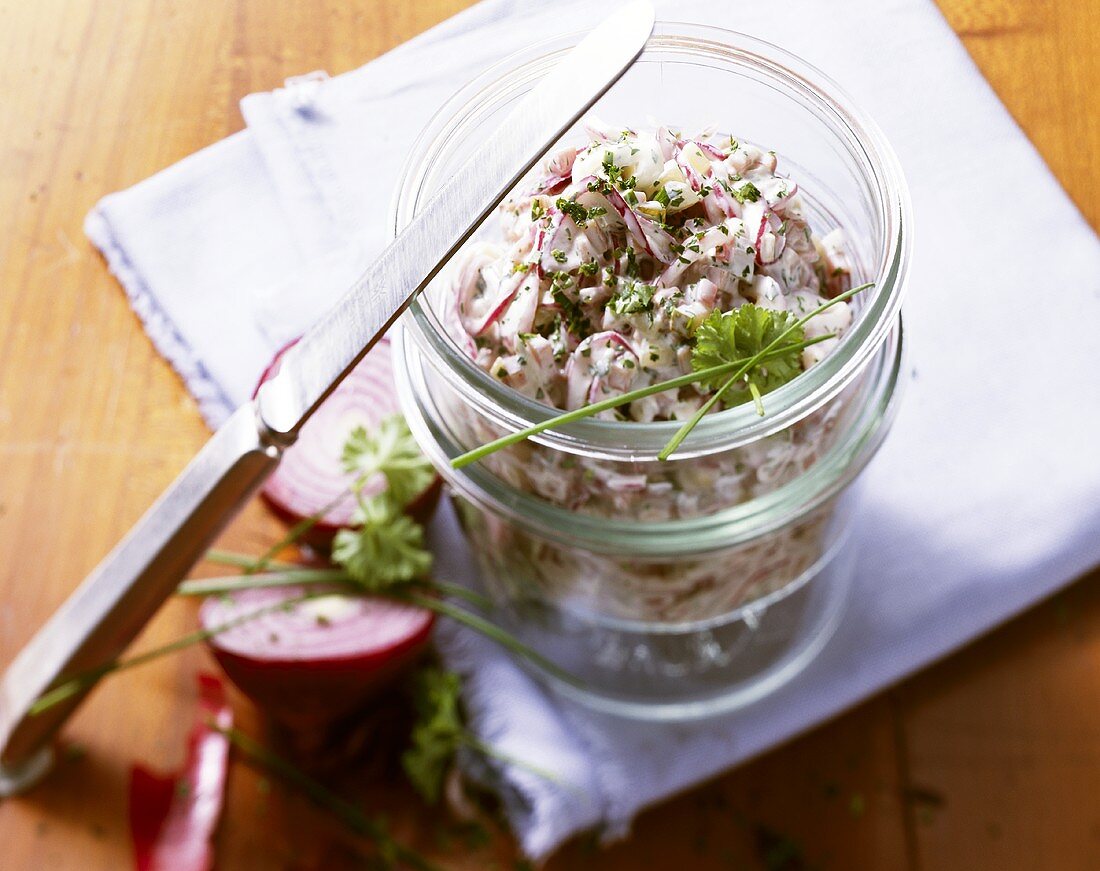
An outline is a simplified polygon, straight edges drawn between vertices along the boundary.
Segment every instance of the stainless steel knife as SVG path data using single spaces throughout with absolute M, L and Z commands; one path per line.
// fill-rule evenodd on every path
M 264 385 L 253 402 L 239 408 L 159 499 L 22 650 L 0 681 L 0 796 L 27 788 L 49 769 L 53 736 L 83 698 L 83 693 L 35 715 L 29 712 L 35 700 L 62 680 L 114 661 L 172 592 L 209 543 L 277 465 L 282 451 L 294 442 L 301 426 L 510 190 L 560 136 L 617 81 L 642 50 L 654 26 L 653 8 L 644 0 L 626 4 L 580 42 L 517 106 L 499 127 L 343 297 L 284 357 L 278 375 Z

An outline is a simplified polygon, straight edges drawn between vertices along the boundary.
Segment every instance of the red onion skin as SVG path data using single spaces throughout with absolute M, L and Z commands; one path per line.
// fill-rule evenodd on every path
M 524 282 L 525 276 L 517 274 L 510 279 L 512 286 L 496 302 L 480 324 L 475 328 L 474 335 L 480 336 L 502 317 L 504 313 L 516 297 Z
M 222 682 L 213 675 L 199 675 L 199 709 L 189 743 L 187 759 L 181 771 L 168 775 L 159 775 L 140 765 L 131 768 L 129 796 L 129 820 L 136 871 L 209 871 L 213 866 L 212 839 L 222 807 L 228 764 L 229 742 L 225 735 L 211 727 L 211 722 L 220 729 L 231 728 L 233 721 Z
M 320 731 L 358 710 L 388 687 L 427 650 L 435 615 L 424 611 L 424 620 L 403 637 L 381 649 L 366 638 L 363 652 L 336 655 L 323 653 L 311 656 L 308 650 L 296 648 L 285 657 L 278 656 L 275 644 L 260 649 L 261 638 L 253 652 L 227 649 L 216 635 L 208 641 L 208 646 L 227 676 L 238 689 L 261 709 L 292 732 L 305 733 Z M 210 617 L 211 608 L 204 604 L 199 620 L 207 628 L 223 619 Z M 242 601 L 240 612 L 245 613 L 253 607 Z M 387 600 L 378 600 L 381 607 L 393 607 Z M 300 591 L 288 589 L 288 598 Z M 268 619 L 278 618 L 275 612 Z
M 696 143 L 701 150 L 709 157 L 714 160 L 724 161 L 729 155 L 714 147 L 704 142 L 697 142 Z
M 419 523 L 427 523 L 433 515 L 438 505 L 442 489 L 442 480 L 437 474 L 429 487 L 420 494 L 405 508 L 405 512 Z M 346 527 L 345 523 L 322 519 L 314 524 L 302 537 L 302 541 L 322 553 L 328 551 L 337 532 Z M 292 526 L 304 520 L 306 516 L 286 501 L 272 495 L 269 487 L 260 491 L 261 497 L 275 515 L 285 523 Z M 299 340 L 295 339 L 279 350 L 261 376 L 253 393 L 253 399 L 260 387 L 278 372 L 282 357 Z M 324 414 L 323 409 L 317 413 Z M 349 493 L 348 500 L 352 498 Z

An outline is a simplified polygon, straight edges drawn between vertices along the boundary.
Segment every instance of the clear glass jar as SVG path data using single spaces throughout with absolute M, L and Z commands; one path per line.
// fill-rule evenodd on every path
M 855 319 L 836 349 L 801 376 L 767 396 L 764 418 L 749 404 L 706 416 L 668 462 L 655 457 L 680 424 L 586 420 L 545 433 L 456 472 L 448 460 L 481 443 L 551 417 L 556 411 L 514 391 L 477 367 L 447 324 L 451 292 L 446 270 L 404 315 L 395 356 L 402 404 L 417 439 L 451 486 L 464 530 L 482 566 L 485 589 L 498 605 L 497 620 L 585 683 L 582 690 L 559 683 L 558 688 L 596 707 L 632 716 L 677 719 L 729 710 L 758 698 L 797 672 L 824 644 L 841 615 L 852 564 L 848 530 L 853 481 L 884 438 L 896 403 L 903 353 L 900 307 L 909 257 L 911 226 L 907 192 L 894 155 L 875 127 L 823 73 L 778 48 L 742 34 L 695 25 L 659 24 L 644 54 L 592 111 L 610 123 L 639 126 L 649 118 L 688 130 L 710 126 L 779 153 L 780 165 L 801 187 L 810 224 L 819 235 L 843 227 L 855 282 L 874 281 L 874 288 L 854 298 Z M 397 232 L 521 97 L 580 37 L 551 39 L 497 65 L 455 94 L 420 137 L 406 167 L 393 210 Z M 569 131 L 561 142 L 584 142 L 580 129 Z M 479 236 L 491 237 L 496 229 L 488 221 Z

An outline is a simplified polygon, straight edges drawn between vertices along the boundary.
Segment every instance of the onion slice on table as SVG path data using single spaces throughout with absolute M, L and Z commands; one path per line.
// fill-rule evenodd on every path
M 261 494 L 270 507 L 286 522 L 293 524 L 319 513 L 335 502 L 335 506 L 302 537 L 307 543 L 323 549 L 327 548 L 338 530 L 350 525 L 356 504 L 348 489 L 355 477 L 344 470 L 342 459 L 343 445 L 352 429 L 360 425 L 371 431 L 383 418 L 400 413 L 391 366 L 392 351 L 389 339 L 383 338 L 325 401 L 301 431 L 298 441 L 286 451 L 280 464 L 261 490 Z M 407 507 L 407 512 L 422 523 L 429 519 L 438 502 L 442 482 L 437 475 L 430 486 Z M 293 342 L 279 352 L 262 376 L 257 388 L 276 374 L 281 360 Z M 366 483 L 364 495 L 374 495 L 385 489 L 385 481 L 380 477 Z
M 129 794 L 129 819 L 136 871 L 209 871 L 213 864 L 212 838 L 222 808 L 230 741 L 217 729 L 226 730 L 232 726 L 232 715 L 222 682 L 212 675 L 199 675 L 199 709 L 189 743 L 187 758 L 182 771 L 169 775 L 159 775 L 140 765 L 132 767 Z
M 228 677 L 248 697 L 280 723 L 295 732 L 321 730 L 357 709 L 404 671 L 426 650 L 435 616 L 429 611 L 378 597 L 349 595 L 333 592 L 279 609 L 279 602 L 302 596 L 303 587 L 252 588 L 206 599 L 198 615 L 203 629 L 213 629 L 254 612 L 262 613 L 208 639 L 209 647 Z

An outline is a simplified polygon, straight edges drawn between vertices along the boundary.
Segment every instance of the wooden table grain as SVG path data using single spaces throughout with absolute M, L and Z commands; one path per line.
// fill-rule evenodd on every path
M 193 402 L 149 343 L 113 280 L 81 232 L 82 217 L 100 196 L 131 184 L 241 127 L 238 98 L 309 69 L 348 70 L 465 7 L 465 0 L 324 0 L 313 2 L 131 0 L 126 3 L 1 0 L 0 5 L 0 581 L 0 662 L 2 666 L 180 469 L 207 436 Z M 1100 575 L 1095 574 L 953 657 L 792 743 L 641 816 L 632 839 L 601 853 L 585 840 L 569 845 L 549 864 L 551 868 L 935 869 L 1096 869 L 1100 861 Z M 52 778 L 26 796 L 0 804 L 0 866 L 7 870 L 129 868 L 125 798 L 128 767 L 138 759 L 167 767 L 179 761 L 194 708 L 193 676 L 206 659 L 197 649 L 110 680 L 98 690 L 65 733 L 75 747 Z M 1100 54 L 1100 4 L 1092 0 L 941 0 L 941 7 L 984 73 L 1094 227 L 1100 225 Z M 313 810 L 245 766 L 234 765 L 217 850 L 223 870 L 289 868 L 315 857 L 331 833 Z M 367 787 L 365 801 L 389 814 L 393 828 L 455 869 L 513 868 L 514 849 L 504 832 L 484 844 L 468 839 L 443 847 L 436 840 L 438 814 L 419 809 L 407 792 Z M 163 610 L 137 644 L 146 647 L 177 637 L 193 625 L 193 606 L 176 601 Z M 257 548 L 272 540 L 278 526 L 255 505 L 226 534 L 235 548 Z M 245 726 L 256 728 L 255 717 L 242 705 Z

